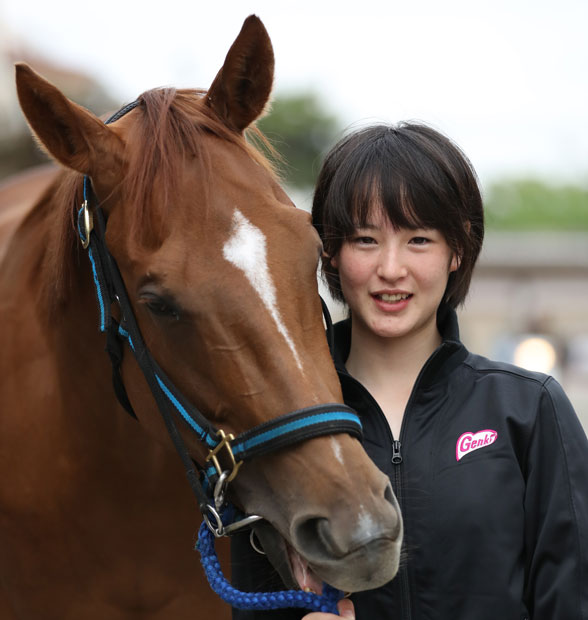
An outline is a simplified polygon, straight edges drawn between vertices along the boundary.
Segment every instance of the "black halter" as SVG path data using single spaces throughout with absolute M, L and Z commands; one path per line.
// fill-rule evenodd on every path
M 106 333 L 107 340 L 106 349 L 111 358 L 115 393 L 123 407 L 136 418 L 125 389 L 120 370 L 124 349 L 124 342 L 128 345 L 145 377 L 163 418 L 168 432 L 185 467 L 189 482 L 205 520 L 215 535 L 226 535 L 260 517 L 253 516 L 239 520 L 231 526 L 226 526 L 219 515 L 225 504 L 226 485 L 235 477 L 241 464 L 253 458 L 317 436 L 346 433 L 361 439 L 361 424 L 355 412 L 343 404 L 323 404 L 288 413 L 257 426 L 235 437 L 216 427 L 180 393 L 153 358 L 145 344 L 134 315 L 127 291 L 116 262 L 108 250 L 105 239 L 106 219 L 93 192 L 88 176 L 84 180 L 84 201 L 78 213 L 78 231 L 83 247 L 88 250 L 100 313 L 100 330 Z M 206 460 L 210 465 L 201 469 L 190 457 L 175 422 L 174 414 L 180 416 L 188 427 L 209 450 Z M 107 124 L 116 121 L 141 103 L 137 100 L 123 108 L 107 120 Z M 323 300 L 329 345 L 332 346 L 330 316 Z M 112 316 L 111 307 L 116 303 L 120 310 L 120 323 Z

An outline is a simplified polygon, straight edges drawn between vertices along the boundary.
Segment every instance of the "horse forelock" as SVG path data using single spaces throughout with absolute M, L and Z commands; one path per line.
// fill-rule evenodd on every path
M 177 90 L 173 88 L 163 88 L 148 91 L 140 96 L 140 104 L 136 119 L 130 126 L 125 138 L 127 145 L 127 169 L 124 180 L 125 194 L 129 199 L 124 209 L 129 209 L 128 220 L 131 226 L 130 237 L 150 246 L 157 246 L 162 242 L 168 218 L 173 217 L 174 197 L 178 191 L 179 172 L 188 160 L 192 166 L 200 166 L 199 175 L 205 179 L 211 178 L 209 152 L 210 142 L 202 139 L 206 134 L 215 136 L 240 148 L 276 178 L 276 173 L 271 163 L 243 136 L 236 133 L 220 121 L 204 103 L 205 90 Z M 271 148 L 258 130 L 254 127 L 248 131 L 271 152 Z M 214 189 L 206 183 L 202 183 L 205 192 Z M 209 202 L 204 194 L 202 203 Z

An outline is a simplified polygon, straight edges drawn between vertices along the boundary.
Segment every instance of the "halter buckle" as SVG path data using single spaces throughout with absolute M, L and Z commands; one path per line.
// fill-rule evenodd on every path
M 227 434 L 221 429 L 219 429 L 217 435 L 221 439 L 215 448 L 210 450 L 205 462 L 212 461 L 218 475 L 221 476 L 225 470 L 221 466 L 218 459 L 218 453 L 225 447 L 230 460 L 231 470 L 226 479 L 226 483 L 231 482 L 236 476 L 243 461 L 236 462 L 230 442 L 234 440 L 235 438 L 233 434 Z
M 81 231 L 82 233 L 81 238 L 82 248 L 87 249 L 90 243 L 90 234 L 94 227 L 93 220 L 93 215 L 88 206 L 88 201 L 84 199 L 81 209 L 82 220 Z

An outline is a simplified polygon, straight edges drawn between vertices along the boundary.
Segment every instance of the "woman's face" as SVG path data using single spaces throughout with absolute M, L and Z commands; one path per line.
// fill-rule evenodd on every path
M 458 268 L 459 262 L 441 233 L 434 229 L 394 229 L 381 207 L 374 207 L 365 227 L 357 229 L 352 237 L 344 242 L 338 254 L 330 261 L 338 271 L 343 295 L 351 310 L 355 328 L 366 329 L 374 335 L 383 338 L 400 338 L 421 333 L 430 335 L 432 330 L 436 330 L 436 313 L 445 291 L 450 273 Z

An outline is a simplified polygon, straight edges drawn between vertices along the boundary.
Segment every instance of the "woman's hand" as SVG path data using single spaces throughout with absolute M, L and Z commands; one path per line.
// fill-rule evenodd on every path
M 355 613 L 353 604 L 350 599 L 344 598 L 338 602 L 337 606 L 340 617 L 333 614 L 320 612 L 313 612 L 304 616 L 302 620 L 335 620 L 339 617 L 347 618 L 349 620 L 355 620 Z

